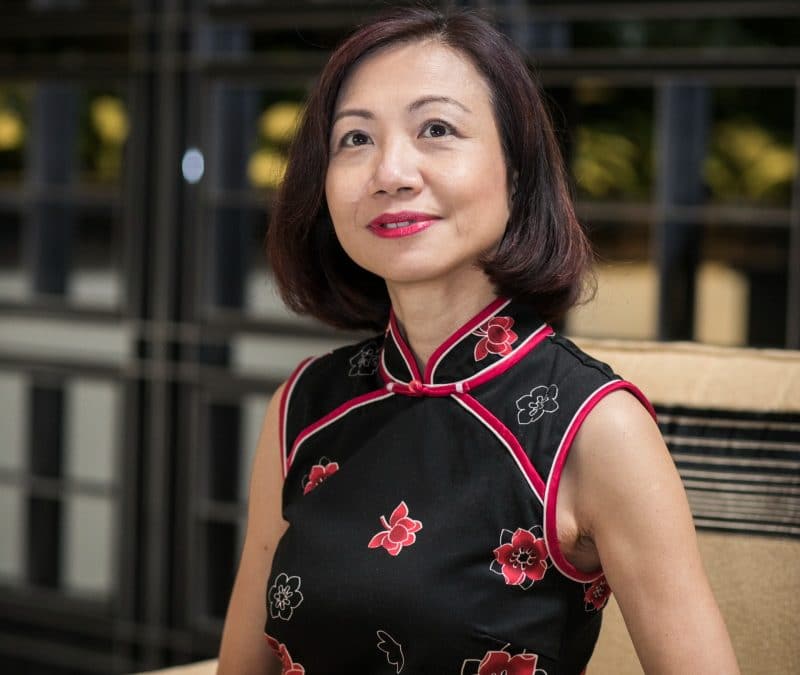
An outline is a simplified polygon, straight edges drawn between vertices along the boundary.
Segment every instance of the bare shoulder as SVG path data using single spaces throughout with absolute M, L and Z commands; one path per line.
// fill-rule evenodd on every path
M 577 435 L 565 469 L 568 479 L 568 515 L 574 518 L 576 529 L 592 542 L 592 548 L 617 599 L 645 672 L 652 673 L 739 673 L 724 623 L 707 582 L 697 546 L 692 516 L 680 476 L 656 424 L 646 408 L 631 394 L 621 390 L 609 394 L 589 413 Z M 665 646 L 679 642 L 683 645 L 679 654 Z
M 233 674 L 279 673 L 279 665 L 262 637 L 266 618 L 266 607 L 263 599 L 275 549 L 286 528 L 282 515 L 281 502 L 283 471 L 279 434 L 280 422 L 280 403 L 285 385 L 281 385 L 274 393 L 265 413 L 251 472 L 245 541 L 226 617 L 221 644 L 218 673 L 222 675 Z
M 615 537 L 625 525 L 642 524 L 642 518 L 667 518 L 683 523 L 683 531 L 694 531 L 682 482 L 655 420 L 638 399 L 628 391 L 617 389 L 599 402 L 587 417 L 576 437 L 567 466 L 570 476 L 571 497 L 570 502 L 578 529 L 588 534 L 600 550 L 601 539 Z

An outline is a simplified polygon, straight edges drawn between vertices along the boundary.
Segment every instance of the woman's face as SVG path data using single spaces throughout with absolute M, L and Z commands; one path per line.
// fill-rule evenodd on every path
M 330 156 L 325 187 L 327 202 L 337 237 L 352 261 L 387 280 L 388 285 L 438 281 L 453 284 L 487 283 L 484 273 L 474 265 L 479 255 L 494 248 L 503 235 L 509 215 L 509 205 L 506 164 L 490 98 L 490 88 L 467 57 L 433 39 L 390 47 L 365 58 L 345 80 L 336 104 L 330 139 Z

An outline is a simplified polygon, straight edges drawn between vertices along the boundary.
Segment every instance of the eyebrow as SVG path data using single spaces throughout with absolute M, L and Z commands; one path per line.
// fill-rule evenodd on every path
M 432 95 L 419 98 L 407 106 L 408 112 L 414 112 L 420 108 L 433 103 L 443 103 L 453 105 L 460 108 L 468 113 L 472 112 L 469 108 L 457 100 L 447 96 L 434 96 Z M 347 116 L 352 116 L 359 117 L 370 120 L 375 119 L 375 115 L 367 109 L 345 109 L 338 112 L 334 117 L 331 124 L 332 126 L 340 119 Z

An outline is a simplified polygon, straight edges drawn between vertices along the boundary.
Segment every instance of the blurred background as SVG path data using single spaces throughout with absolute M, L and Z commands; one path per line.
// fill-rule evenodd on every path
M 359 22 L 393 3 L 362 0 L 2 0 L 0 15 L 0 671 L 15 674 L 122 673 L 214 656 L 242 539 L 249 463 L 269 394 L 300 359 L 354 338 L 286 313 L 277 298 L 261 251 L 271 197 L 284 169 L 287 149 L 304 97 L 331 48 Z M 482 7 L 525 49 L 540 71 L 574 182 L 579 215 L 590 231 L 600 257 L 597 300 L 571 313 L 561 328 L 576 336 L 695 341 L 723 345 L 800 349 L 800 1 L 647 1 L 463 0 L 431 5 Z

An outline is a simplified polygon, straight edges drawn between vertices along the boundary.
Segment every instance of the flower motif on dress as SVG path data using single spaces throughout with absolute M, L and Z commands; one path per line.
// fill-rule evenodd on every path
M 474 357 L 476 361 L 481 361 L 490 353 L 505 356 L 512 351 L 511 345 L 518 340 L 518 335 L 511 329 L 515 320 L 511 317 L 498 317 L 487 320 L 471 334 L 481 337 L 474 349 Z
M 527 394 L 517 399 L 516 403 L 518 411 L 518 422 L 522 425 L 529 424 L 537 421 L 546 413 L 553 413 L 559 409 L 559 405 L 557 401 L 558 393 L 558 389 L 557 385 L 553 384 L 549 386 L 541 385 L 536 387 Z
M 312 466 L 308 475 L 303 482 L 303 495 L 307 494 L 318 486 L 328 478 L 339 470 L 339 464 L 322 457 L 317 464 Z
M 524 591 L 532 587 L 534 583 L 541 580 L 549 566 L 547 559 L 547 550 L 544 538 L 536 536 L 535 532 L 541 532 L 539 525 L 528 530 L 520 528 L 513 532 L 507 529 L 503 529 L 500 539 L 501 545 L 493 550 L 494 558 L 490 566 L 492 572 L 503 576 L 507 585 L 520 586 Z
M 404 656 L 402 646 L 393 637 L 383 630 L 377 630 L 376 634 L 378 638 L 377 648 L 386 655 L 387 662 L 396 668 L 396 673 L 400 673 L 404 666 Z
M 266 634 L 266 638 L 269 645 L 280 659 L 282 667 L 281 671 L 281 675 L 305 675 L 305 670 L 303 666 L 293 661 L 285 645 L 272 637 Z
M 460 675 L 548 675 L 544 670 L 537 669 L 538 655 L 524 652 L 513 656 L 508 650 L 508 646 L 502 650 L 493 650 L 486 652 L 482 659 L 467 659 L 463 662 Z
M 606 605 L 610 597 L 612 591 L 604 575 L 590 583 L 584 584 L 584 595 L 585 611 L 590 612 L 602 610 Z
M 268 592 L 268 601 L 270 617 L 274 619 L 290 620 L 294 611 L 303 601 L 303 596 L 300 590 L 301 580 L 299 576 L 289 576 L 284 573 L 278 574 Z
M 384 516 L 380 516 L 380 522 L 385 529 L 373 536 L 368 545 L 369 549 L 383 546 L 390 555 L 397 556 L 404 546 L 411 546 L 416 540 L 415 533 L 422 529 L 422 522 L 408 517 L 408 508 L 405 502 L 401 501 L 391 514 L 388 523 Z
M 363 346 L 356 354 L 349 359 L 350 367 L 348 375 L 352 377 L 373 375 L 378 369 L 380 350 L 378 346 L 375 342 L 369 342 Z

